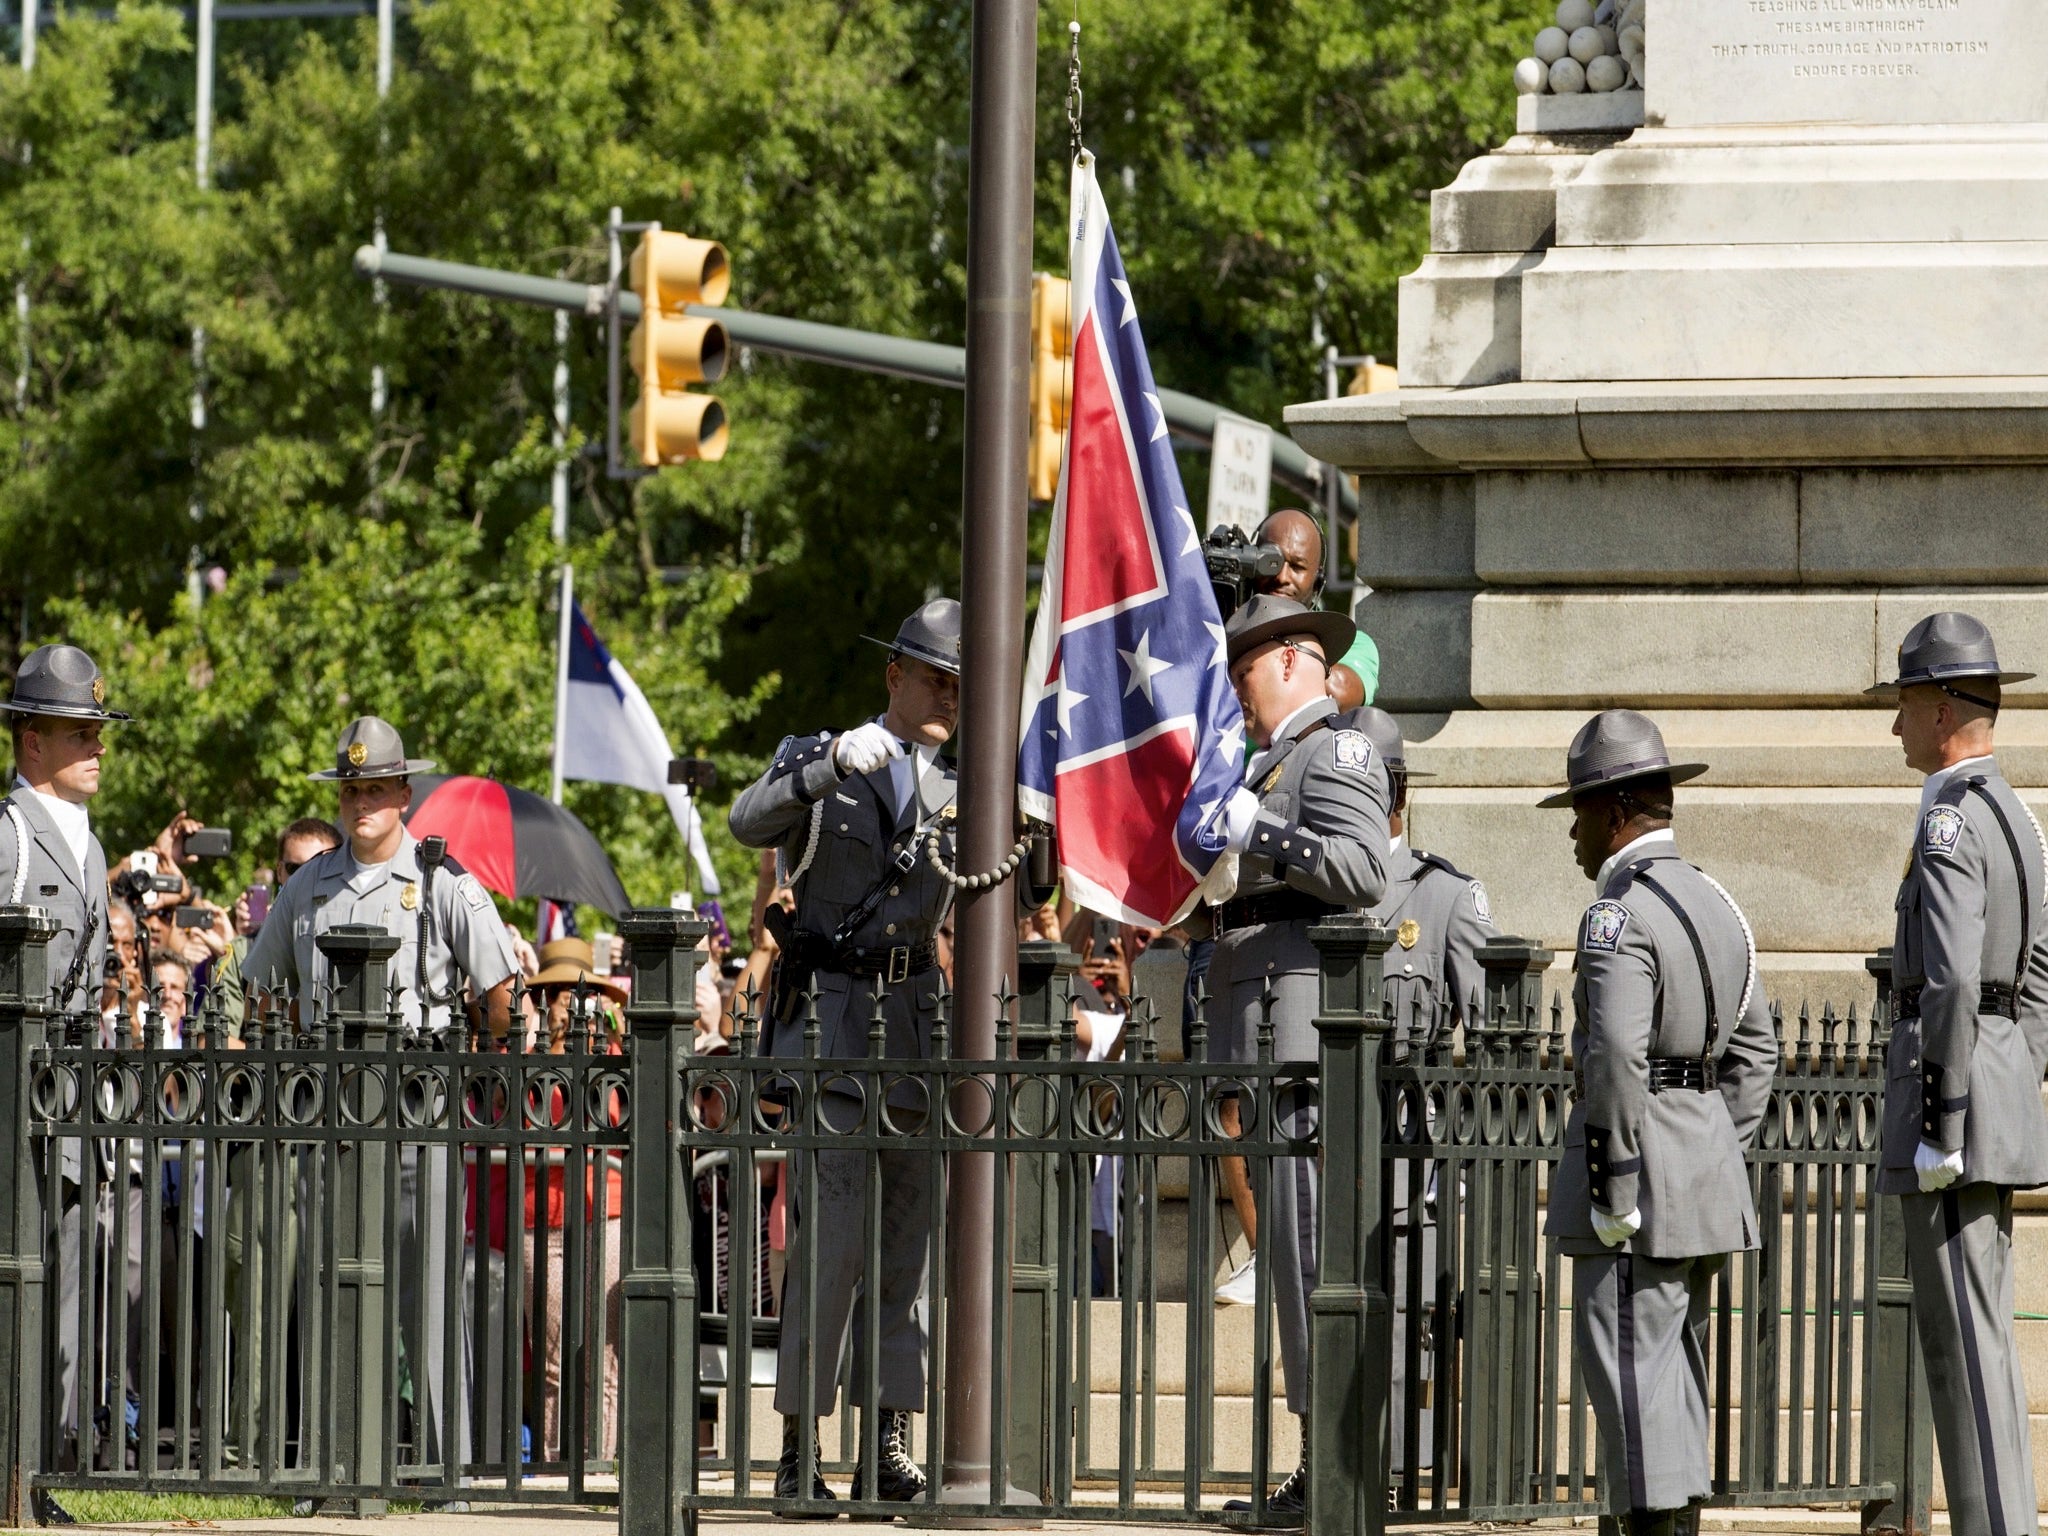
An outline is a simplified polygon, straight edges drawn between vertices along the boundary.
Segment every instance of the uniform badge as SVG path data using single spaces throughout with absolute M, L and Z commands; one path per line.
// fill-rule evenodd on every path
M 1923 822 L 1922 852 L 1928 854 L 1952 855 L 1956 851 L 1966 820 L 1960 811 L 1952 807 L 1938 805 L 1928 811 Z
M 359 768 L 365 765 L 368 755 L 367 747 L 363 742 L 358 741 L 350 744 L 346 753 L 349 763 L 353 766 Z
M 105 686 L 104 679 L 96 675 L 91 682 L 91 695 L 95 706 L 103 705 L 105 697 Z
M 1419 921 L 1408 919 L 1399 924 L 1396 934 L 1397 943 L 1404 949 L 1413 949 L 1419 940 L 1421 933 Z
M 1475 911 L 1481 921 L 1491 922 L 1490 902 L 1482 883 L 1476 880 L 1469 883 Z
M 1362 732 L 1355 730 L 1341 730 L 1333 733 L 1333 750 L 1335 765 L 1339 768 L 1358 773 L 1369 772 L 1372 760 L 1372 746 L 1369 738 Z
M 1276 788 L 1280 781 L 1285 763 L 1276 766 L 1260 785 L 1260 794 L 1269 793 Z
M 407 881 L 403 886 L 400 897 L 400 906 L 407 911 L 413 911 L 418 908 L 420 900 L 419 886 L 414 882 Z
M 1619 941 L 1629 917 L 1627 909 L 1617 903 L 1603 900 L 1595 903 L 1586 910 L 1581 948 L 1585 950 L 1612 953 L 1618 950 Z

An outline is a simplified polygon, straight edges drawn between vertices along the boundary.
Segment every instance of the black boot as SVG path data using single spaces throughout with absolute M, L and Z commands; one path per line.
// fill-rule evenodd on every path
M 32 1492 L 31 1507 L 33 1517 L 40 1525 L 74 1525 L 77 1519 L 47 1490 L 37 1489 Z
M 1265 1508 L 1266 1524 L 1275 1527 L 1294 1527 L 1304 1524 L 1309 1465 L 1305 1458 L 1297 1467 L 1267 1498 Z M 1234 1513 L 1251 1513 L 1253 1506 L 1250 1500 L 1230 1500 L 1225 1503 L 1224 1511 Z
M 1685 1511 L 1672 1509 L 1631 1509 L 1624 1522 L 1624 1527 L 1629 1536 L 1678 1536 L 1678 1524 Z
M 923 1497 L 927 1487 L 927 1477 L 909 1453 L 910 1414 L 903 1410 L 882 1410 L 878 1439 L 877 1500 L 891 1502 L 911 1502 Z M 856 1470 L 850 1498 L 859 1502 L 863 1497 L 863 1467 Z M 871 1519 L 883 1517 L 856 1517 Z
M 1699 1536 L 1702 1505 L 1700 1501 L 1694 1500 L 1675 1513 L 1673 1536 Z
M 797 1499 L 802 1455 L 799 1417 L 784 1415 L 782 1449 L 776 1473 L 775 1496 L 779 1499 Z M 815 1420 L 809 1433 L 814 1469 L 809 1499 L 832 1502 L 837 1498 L 820 1473 Z M 778 1517 L 794 1519 L 836 1518 L 836 1512 L 777 1511 Z

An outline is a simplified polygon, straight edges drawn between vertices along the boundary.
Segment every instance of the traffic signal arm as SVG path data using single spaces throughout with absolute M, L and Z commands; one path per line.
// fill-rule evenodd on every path
M 965 385 L 965 350 L 956 346 L 741 310 L 722 316 L 721 324 L 739 345 L 771 354 L 957 389 Z M 354 267 L 362 278 L 382 278 L 399 284 L 460 292 L 603 318 L 610 302 L 607 286 L 541 277 L 386 251 L 365 244 L 356 251 Z M 1193 445 L 1206 446 L 1222 407 L 1176 390 L 1158 390 L 1169 429 Z M 1306 496 L 1319 494 L 1321 468 L 1284 432 L 1273 441 L 1273 475 Z M 633 321 L 642 313 L 639 299 L 629 288 L 618 295 L 620 318 Z M 1358 496 L 1347 477 L 1339 476 L 1340 499 L 1347 513 L 1356 514 Z

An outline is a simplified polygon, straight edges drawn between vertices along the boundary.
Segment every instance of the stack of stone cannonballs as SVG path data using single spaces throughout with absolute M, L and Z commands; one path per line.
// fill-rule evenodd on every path
M 1552 94 L 1605 93 L 1643 85 L 1647 0 L 1600 0 L 1596 8 L 1595 0 L 1559 0 L 1555 24 L 1540 31 L 1534 40 L 1533 55 L 1517 63 L 1513 79 L 1518 94 Z

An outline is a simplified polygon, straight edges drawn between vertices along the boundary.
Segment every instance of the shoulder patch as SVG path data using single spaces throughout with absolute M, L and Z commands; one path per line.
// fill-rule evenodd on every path
M 1958 809 L 1944 805 L 1937 805 L 1928 811 L 1923 821 L 1922 832 L 1922 852 L 1926 854 L 1951 855 L 1957 850 L 1966 819 Z
M 1585 914 L 1580 948 L 1585 951 L 1616 952 L 1629 916 L 1628 910 L 1617 902 L 1602 900 L 1590 905 Z
M 1479 880 L 1472 880 L 1469 885 L 1475 912 L 1482 921 L 1491 922 L 1490 902 L 1483 885 Z
M 822 754 L 832 742 L 832 732 L 826 731 L 813 736 L 787 736 L 779 745 L 770 769 L 771 776 L 780 777 L 794 771 Z
M 458 887 L 463 899 L 472 910 L 483 911 L 489 910 L 491 906 L 490 896 L 479 880 L 465 873 Z
M 1333 733 L 1333 756 L 1336 767 L 1355 773 L 1369 773 L 1373 760 L 1373 748 L 1370 740 L 1363 732 L 1355 730 L 1340 730 Z

